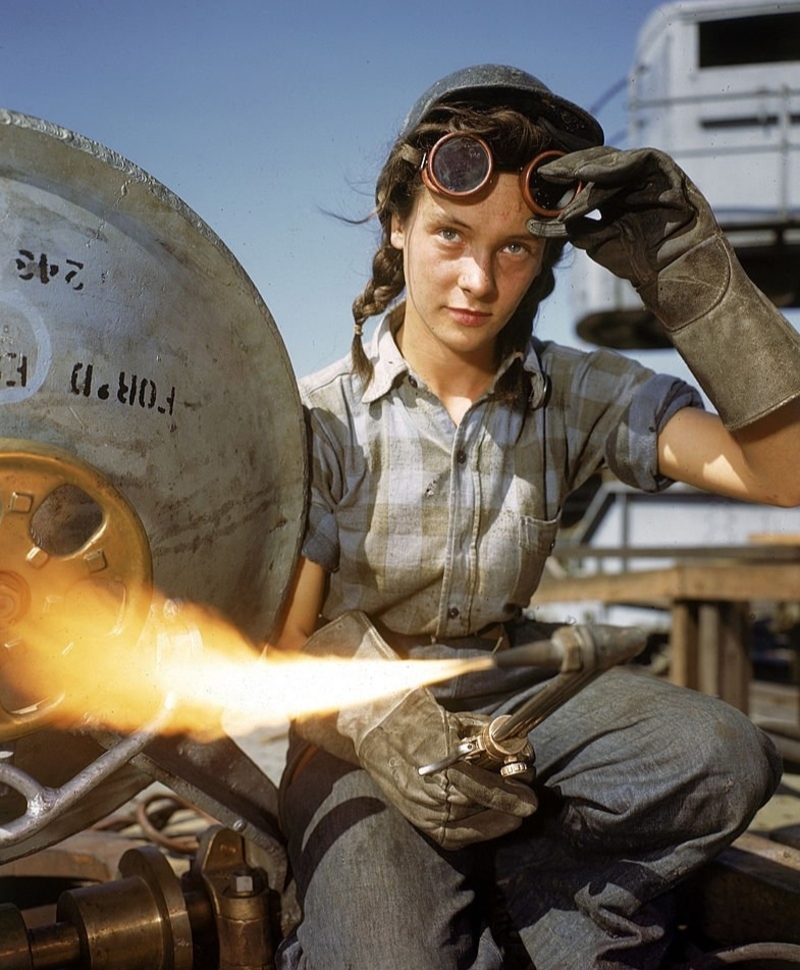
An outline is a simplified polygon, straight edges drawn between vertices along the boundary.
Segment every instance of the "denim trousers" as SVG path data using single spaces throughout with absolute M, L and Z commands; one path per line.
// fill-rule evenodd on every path
M 602 675 L 532 730 L 539 810 L 510 835 L 457 851 L 444 851 L 413 827 L 387 802 L 366 771 L 319 751 L 284 790 L 284 826 L 304 919 L 279 948 L 278 968 L 289 970 L 490 970 L 511 966 L 509 940 L 527 953 L 526 962 L 536 970 L 638 970 L 661 967 L 671 937 L 673 887 L 739 836 L 778 784 L 782 766 L 773 744 L 743 714 L 720 700 L 624 669 L 614 669 Z M 482 705 L 464 684 L 451 690 L 466 708 L 495 712 L 503 708 L 497 697 Z M 458 707 L 458 699 L 445 696 L 440 702 Z

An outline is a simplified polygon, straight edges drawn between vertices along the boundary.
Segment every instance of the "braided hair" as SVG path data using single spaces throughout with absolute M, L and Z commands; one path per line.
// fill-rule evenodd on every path
M 509 107 L 478 103 L 439 104 L 406 138 L 395 143 L 378 178 L 374 214 L 381 224 L 381 240 L 373 259 L 371 279 L 353 303 L 354 331 L 351 352 L 353 370 L 367 386 L 374 371 L 362 343 L 363 326 L 370 317 L 383 314 L 405 289 L 403 252 L 391 245 L 391 228 L 393 215 L 404 223 L 409 216 L 421 183 L 420 169 L 426 152 L 446 133 L 460 131 L 480 135 L 490 146 L 499 171 L 517 171 L 539 153 L 553 146 L 548 130 L 525 115 Z M 564 241 L 547 239 L 541 270 L 497 340 L 498 361 L 513 352 L 523 352 L 531 335 L 538 306 L 553 290 L 555 283 L 553 270 L 563 251 Z M 497 390 L 504 396 L 528 395 L 522 367 L 511 367 Z

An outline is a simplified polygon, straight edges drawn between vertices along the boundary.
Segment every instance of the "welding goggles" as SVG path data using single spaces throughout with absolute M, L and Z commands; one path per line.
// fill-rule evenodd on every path
M 495 167 L 493 154 L 487 142 L 479 136 L 471 133 L 451 132 L 441 137 L 424 156 L 420 168 L 423 183 L 432 191 L 448 198 L 465 200 L 477 195 L 491 181 Z M 568 206 L 582 188 L 579 182 L 567 186 L 546 181 L 538 172 L 541 166 L 567 153 L 556 148 L 538 154 L 520 170 L 519 177 L 523 198 L 531 211 L 540 218 L 555 218 Z

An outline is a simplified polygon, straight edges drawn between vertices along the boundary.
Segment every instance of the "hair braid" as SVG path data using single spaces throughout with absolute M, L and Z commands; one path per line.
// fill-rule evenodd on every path
M 363 325 L 369 317 L 382 314 L 396 297 L 401 293 L 405 285 L 402 251 L 394 248 L 390 243 L 384 242 L 377 251 L 373 259 L 372 268 L 372 277 L 362 292 L 353 302 L 352 310 L 355 323 L 351 352 L 354 371 L 366 385 L 372 377 L 372 365 L 363 347 L 362 336 Z

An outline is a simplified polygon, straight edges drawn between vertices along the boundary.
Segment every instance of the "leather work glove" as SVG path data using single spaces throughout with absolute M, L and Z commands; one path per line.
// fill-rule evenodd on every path
M 524 818 L 534 813 L 539 803 L 533 790 L 522 782 L 505 779 L 500 774 L 463 762 L 422 778 L 417 769 L 445 758 L 462 739 L 476 735 L 489 719 L 472 713 L 451 713 L 444 710 L 425 687 L 385 697 L 374 702 L 327 716 L 305 718 L 294 723 L 301 737 L 343 759 L 363 767 L 389 800 L 413 825 L 445 849 L 456 849 L 500 836 L 518 828 Z M 399 659 L 363 613 L 352 611 L 323 627 L 306 642 L 303 650 L 311 655 L 390 660 Z
M 658 319 L 731 431 L 744 427 L 800 395 L 800 337 L 745 274 L 703 195 L 668 154 L 649 148 L 622 151 L 608 147 L 596 147 L 568 154 L 540 168 L 540 174 L 550 182 L 583 182 L 584 188 L 559 216 L 571 242 L 617 276 L 629 280 L 638 291 L 646 308 Z M 595 209 L 601 218 L 586 218 Z

